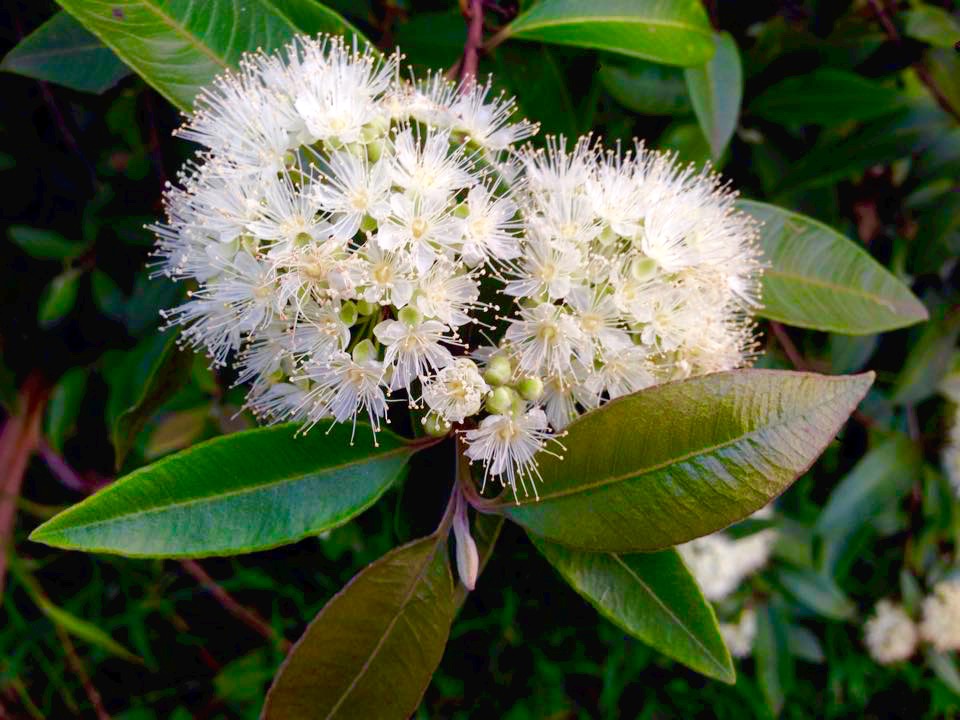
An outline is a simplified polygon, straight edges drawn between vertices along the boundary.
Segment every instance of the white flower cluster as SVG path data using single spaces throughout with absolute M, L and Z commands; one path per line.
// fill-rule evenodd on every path
M 525 222 L 520 258 L 507 264 L 505 292 L 517 299 L 517 314 L 510 319 L 501 347 L 520 375 L 537 377 L 544 383 L 543 403 L 550 426 L 559 430 L 583 410 L 660 382 L 741 367 L 754 348 L 753 327 L 748 315 L 757 305 L 759 265 L 756 230 L 750 218 L 734 209 L 735 197 L 712 172 L 680 166 L 673 156 L 647 151 L 640 145 L 624 156 L 598 147 L 587 136 L 567 152 L 561 141 L 551 143 L 546 151 L 526 149 L 518 155 L 525 183 L 516 196 Z
M 720 633 L 732 656 L 738 658 L 744 658 L 751 655 L 757 632 L 757 621 L 756 612 L 752 607 L 747 607 L 742 610 L 738 619 L 734 622 L 723 622 L 719 624 Z
M 920 635 L 923 640 L 933 645 L 936 650 L 941 652 L 960 650 L 960 580 L 944 580 L 934 586 L 932 594 L 925 598 L 922 605 L 922 620 L 919 627 Z
M 909 659 L 915 652 L 918 640 L 918 631 L 914 622 L 902 607 L 888 599 L 883 599 L 877 603 L 873 615 L 866 623 L 864 629 L 864 639 L 869 653 L 874 660 L 881 664 L 891 664 Z
M 359 52 L 338 38 L 297 39 L 280 54 L 246 56 L 238 73 L 225 75 L 200 96 L 198 110 L 179 134 L 206 147 L 180 176 L 181 186 L 166 192 L 167 223 L 155 227 L 162 273 L 198 284 L 187 302 L 167 314 L 171 323 L 183 325 L 184 340 L 207 351 L 217 365 L 235 357 L 240 381 L 252 383 L 248 406 L 267 419 L 295 419 L 312 425 L 324 417 L 343 422 L 365 414 L 376 432 L 388 413 L 387 394 L 403 389 L 412 403 L 422 379 L 426 400 L 452 422 L 477 413 L 487 388 L 472 361 L 452 354 L 463 345 L 459 332 L 480 306 L 480 277 L 489 261 L 507 262 L 519 255 L 517 208 L 495 168 L 502 150 L 536 131 L 529 122 L 508 124 L 513 102 L 490 94 L 489 85 L 456 86 L 436 76 L 418 84 L 398 80 L 398 55 L 383 59 L 372 51 Z
M 766 565 L 777 538 L 776 529 L 767 528 L 738 539 L 733 538 L 723 531 L 698 538 L 677 547 L 688 568 L 697 580 L 706 598 L 715 602 L 723 600 L 733 593 L 743 581 Z M 767 506 L 750 517 L 758 519 L 771 517 L 772 512 Z
M 238 72 L 225 75 L 199 97 L 198 109 L 179 134 L 205 147 L 166 193 L 167 222 L 156 226 L 160 273 L 196 284 L 185 303 L 166 314 L 188 344 L 205 349 L 216 364 L 234 363 L 240 383 L 249 383 L 248 407 L 265 420 L 354 422 L 364 415 L 376 432 L 388 419 L 389 395 L 403 391 L 410 406 L 425 407 L 426 432 L 442 436 L 458 425 L 470 459 L 483 462 L 486 475 L 514 488 L 538 477 L 535 456 L 576 414 L 655 383 L 742 366 L 754 350 L 750 313 L 757 303 L 759 265 L 755 226 L 733 207 L 734 196 L 713 173 L 680 167 L 672 157 L 637 148 L 623 157 L 582 140 L 568 152 L 560 139 L 545 152 L 511 147 L 537 130 L 530 122 L 509 123 L 514 101 L 490 93 L 490 83 L 455 85 L 434 74 L 423 82 L 399 80 L 399 55 L 387 58 L 323 37 L 299 38 L 279 53 L 246 55 Z M 499 294 L 514 303 L 487 347 L 475 348 L 472 329 Z

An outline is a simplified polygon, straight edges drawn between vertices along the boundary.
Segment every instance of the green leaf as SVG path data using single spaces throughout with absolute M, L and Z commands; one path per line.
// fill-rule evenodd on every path
M 280 669 L 267 697 L 262 716 L 263 720 L 289 720 L 293 718 L 375 718 L 404 720 L 414 713 L 443 654 L 456 607 L 447 551 L 447 537 L 445 533 L 419 540 L 395 550 L 363 570 L 329 602 L 308 627 Z
M 13 225 L 8 230 L 8 234 L 11 240 L 28 254 L 36 259 L 68 260 L 81 254 L 87 249 L 88 245 L 84 243 L 71 241 L 52 230 L 19 225 Z
M 920 5 L 903 14 L 905 21 L 904 31 L 907 36 L 920 41 L 925 42 L 935 47 L 952 50 L 954 46 L 960 39 L 960 24 L 955 17 L 942 8 L 930 5 Z
M 711 158 L 711 151 L 708 143 L 699 124 L 692 122 L 675 122 L 666 129 L 659 139 L 658 146 L 661 150 L 673 151 L 677 153 L 679 161 L 683 163 L 692 163 L 702 166 L 709 162 Z
M 736 676 L 729 653 L 720 634 L 713 608 L 704 598 L 697 584 L 674 549 L 653 553 L 616 554 L 583 552 L 552 543 L 530 534 L 531 541 L 568 583 L 602 615 L 626 632 L 668 656 L 707 676 L 732 684 Z
M 684 72 L 691 102 L 697 118 L 710 146 L 713 159 L 718 160 L 732 137 L 737 125 L 743 93 L 743 77 L 740 57 L 735 41 L 727 32 L 715 34 L 716 51 L 705 65 L 686 68 Z
M 457 7 L 447 11 L 426 13 L 417 12 L 407 19 L 397 22 L 395 29 L 395 39 L 397 46 L 401 48 L 408 63 L 421 71 L 435 70 L 439 68 L 453 66 L 463 54 L 467 33 L 467 26 L 461 13 Z
M 880 339 L 878 335 L 866 335 L 856 336 L 836 334 L 830 334 L 828 341 L 831 374 L 838 374 L 855 373 L 864 368 L 878 347 Z
M 799 570 L 781 569 L 778 574 L 779 580 L 785 589 L 804 605 L 824 617 L 836 620 L 852 620 L 856 613 L 856 606 L 841 590 L 832 579 L 824 575 L 807 569 Z
M 815 634 L 806 628 L 798 625 L 789 625 L 788 630 L 788 643 L 789 653 L 793 656 L 814 664 L 822 664 L 825 660 L 825 655 L 819 640 Z
M 877 262 L 862 248 L 831 228 L 811 218 L 774 206 L 753 201 L 740 201 L 737 206 L 760 221 L 761 243 L 766 266 L 762 278 L 762 307 L 757 314 L 794 326 L 852 335 L 873 334 L 907 326 L 926 320 L 928 316 L 926 308 L 912 293 L 909 288 Z
M 138 435 L 157 410 L 180 388 L 189 380 L 193 362 L 193 353 L 181 349 L 177 343 L 179 333 L 171 332 L 147 340 L 144 346 L 146 352 L 138 358 L 143 371 L 137 373 L 131 403 L 115 416 L 111 430 L 111 438 L 115 452 L 115 467 L 121 468 Z
M 321 32 L 353 34 L 363 41 L 362 35 L 338 14 L 311 0 L 181 0 L 175 3 L 156 0 L 117 0 L 113 2 L 82 0 L 58 0 L 61 6 L 108 47 L 149 84 L 181 110 L 189 113 L 198 92 L 226 69 L 235 66 L 243 53 L 262 49 L 269 51 L 279 48 L 300 33 L 313 34 Z
M 774 716 L 778 715 L 783 707 L 786 695 L 793 684 L 793 661 L 789 649 L 789 631 L 780 609 L 765 604 L 756 608 L 757 620 L 757 635 L 754 648 L 758 683 L 769 708 Z
M 753 513 L 782 492 L 813 463 L 846 420 L 872 383 L 873 374 L 839 377 L 769 370 L 746 370 L 720 373 L 657 386 L 618 399 L 575 420 L 567 429 L 562 460 L 542 452 L 539 458 L 538 498 L 505 492 L 479 509 L 501 513 L 536 534 L 567 546 L 593 551 L 632 552 L 663 549 L 716 531 Z
M 625 63 L 602 61 L 598 76 L 605 90 L 618 102 L 631 111 L 646 115 L 684 115 L 692 112 L 683 70 L 679 68 L 638 60 Z
M 748 107 L 752 115 L 786 125 L 813 124 L 831 125 L 851 121 L 863 121 L 879 117 L 904 107 L 906 100 L 898 90 L 848 71 L 825 68 L 803 75 L 791 76 L 764 91 Z
M 780 180 L 779 192 L 783 193 L 805 187 L 817 187 L 835 184 L 839 180 L 855 177 L 874 165 L 887 164 L 922 151 L 942 137 L 952 126 L 950 118 L 939 107 L 923 102 L 912 106 L 908 109 L 876 120 L 852 133 L 838 138 L 829 137 L 805 153 Z
M 0 63 L 0 69 L 42 81 L 52 82 L 78 91 L 99 94 L 111 88 L 131 72 L 114 54 L 66 12 L 58 12 L 14 47 Z
M 43 327 L 49 327 L 61 319 L 73 309 L 77 298 L 81 273 L 77 268 L 71 268 L 56 276 L 45 288 L 39 302 L 37 321 Z
M 496 65 L 495 81 L 504 84 L 516 98 L 518 109 L 516 115 L 541 122 L 541 132 L 565 136 L 572 141 L 579 134 L 575 107 L 567 87 L 567 77 L 550 48 L 542 46 L 501 46 L 496 51 L 495 59 Z
M 141 659 L 117 642 L 112 637 L 97 626 L 70 613 L 54 605 L 45 598 L 35 598 L 40 609 L 49 619 L 69 634 L 130 662 L 141 663 Z
M 292 543 L 341 525 L 373 504 L 402 473 L 407 461 L 419 447 L 385 430 L 378 434 L 379 446 L 373 446 L 368 425 L 357 423 L 358 445 L 351 445 L 352 427 L 340 423 L 329 430 L 297 436 L 299 425 L 289 424 L 240 432 L 210 440 L 135 471 L 37 528 L 30 539 L 57 547 L 138 557 L 199 557 L 250 552 Z
M 942 682 L 951 690 L 958 695 L 960 695 L 960 670 L 958 670 L 955 659 L 952 654 L 938 652 L 931 647 L 927 647 L 924 652 L 924 656 L 928 665 Z
M 58 452 L 62 452 L 64 440 L 75 426 L 86 389 L 88 376 L 88 371 L 82 367 L 74 367 L 66 372 L 60 379 L 50 396 L 45 411 L 45 422 L 44 435 L 51 448 Z
M 937 393 L 939 385 L 950 369 L 957 341 L 960 336 L 960 308 L 948 308 L 946 302 L 936 306 L 935 315 L 932 321 L 921 329 L 908 345 L 909 352 L 892 390 L 892 401 L 897 404 L 915 404 Z
M 683 66 L 699 65 L 710 59 L 714 50 L 711 27 L 699 0 L 591 0 L 542 0 L 515 19 L 505 30 L 507 37 L 598 49 L 668 64 Z

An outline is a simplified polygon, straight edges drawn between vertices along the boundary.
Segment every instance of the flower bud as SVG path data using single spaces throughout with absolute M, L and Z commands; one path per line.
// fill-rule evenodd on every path
M 493 414 L 504 414 L 511 410 L 514 403 L 514 399 L 518 397 L 515 391 L 511 388 L 504 386 L 499 386 L 488 395 L 485 403 L 486 409 Z
M 367 158 L 369 162 L 374 163 L 378 162 L 382 155 L 384 147 L 384 142 L 381 140 L 376 140 L 368 143 L 366 146 Z
M 451 425 L 440 416 L 432 412 L 423 418 L 422 423 L 426 434 L 432 437 L 443 437 L 447 435 L 450 429 Z
M 408 305 L 398 311 L 397 316 L 400 322 L 401 322 L 409 327 L 417 327 L 423 320 L 423 314 L 415 307 Z
M 469 208 L 466 203 L 461 203 L 454 207 L 453 212 L 452 211 L 453 216 L 462 219 L 466 219 L 469 215 Z
M 378 226 L 376 219 L 369 215 L 364 215 L 360 223 L 360 229 L 364 232 L 371 232 L 377 228 Z
M 544 386 L 542 380 L 538 377 L 531 376 L 521 379 L 516 386 L 516 390 L 524 400 L 535 402 L 539 400 L 543 394 Z
M 370 315 L 379 307 L 375 304 L 362 299 L 356 302 L 356 305 L 359 315 L 365 317 Z
M 340 308 L 339 316 L 342 322 L 348 326 L 352 326 L 357 322 L 358 316 L 358 309 L 355 303 L 351 301 L 345 301 Z
M 459 578 L 468 591 L 474 590 L 479 571 L 479 555 L 476 544 L 470 532 L 469 521 L 465 504 L 461 502 L 454 515 L 453 523 L 456 551 L 456 560 Z
M 370 339 L 364 339 L 355 346 L 352 352 L 352 359 L 359 364 L 377 358 L 377 350 L 373 343 Z
M 632 277 L 639 282 L 650 278 L 656 273 L 657 267 L 657 263 L 653 258 L 647 257 L 639 257 L 630 262 L 630 272 Z
M 503 385 L 510 380 L 513 370 L 511 364 L 508 358 L 502 355 L 498 355 L 491 358 L 488 363 L 485 371 L 483 377 L 486 382 L 492 386 L 498 386 Z

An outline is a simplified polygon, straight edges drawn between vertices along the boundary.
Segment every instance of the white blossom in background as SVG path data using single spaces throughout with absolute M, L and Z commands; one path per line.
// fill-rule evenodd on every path
M 223 75 L 199 96 L 197 108 L 178 134 L 204 148 L 180 173 L 178 185 L 165 192 L 167 222 L 156 225 L 158 273 L 197 284 L 185 303 L 165 314 L 170 324 L 182 325 L 182 341 L 207 352 L 215 365 L 235 364 L 240 382 L 250 384 L 247 405 L 268 422 L 291 419 L 306 423 L 368 421 L 376 433 L 387 420 L 390 394 L 402 391 L 410 405 L 426 402 L 448 427 L 480 412 L 488 389 L 477 366 L 465 354 L 464 328 L 474 325 L 484 268 L 518 255 L 518 211 L 501 176 L 495 172 L 510 144 L 534 134 L 536 126 L 526 121 L 510 124 L 514 101 L 491 93 L 490 84 L 453 85 L 436 74 L 422 84 L 399 80 L 399 55 L 384 58 L 372 50 L 361 51 L 336 37 L 298 38 L 279 53 L 245 55 L 238 71 Z
M 744 658 L 751 655 L 757 632 L 757 619 L 754 608 L 747 607 L 742 610 L 736 622 L 723 622 L 719 624 L 720 633 L 731 655 L 737 658 Z
M 733 593 L 744 580 L 765 566 L 777 539 L 776 529 L 767 528 L 735 540 L 723 531 L 702 537 L 678 546 L 678 551 L 698 583 L 706 598 L 715 602 L 721 601 Z M 758 519 L 770 517 L 771 511 L 767 506 L 751 516 Z
M 864 639 L 869 653 L 874 660 L 881 664 L 891 664 L 909 659 L 915 651 L 918 643 L 918 633 L 917 626 L 901 606 L 888 599 L 882 599 L 877 604 L 873 614 L 866 623 L 864 629 Z
M 940 653 L 960 649 L 960 581 L 946 580 L 938 583 L 934 586 L 932 594 L 925 598 L 922 605 L 922 619 L 919 630 L 921 639 L 933 645 Z

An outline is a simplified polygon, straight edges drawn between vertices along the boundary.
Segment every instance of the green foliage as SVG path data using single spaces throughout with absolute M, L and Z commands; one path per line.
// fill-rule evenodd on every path
M 720 33 L 715 36 L 716 49 L 711 59 L 703 66 L 687 68 L 684 73 L 691 103 L 701 127 L 708 141 L 713 159 L 719 161 L 737 126 L 743 90 L 742 68 L 736 43 L 728 33 Z
M 564 458 L 547 457 L 539 464 L 543 482 L 536 496 L 513 497 L 508 491 L 482 508 L 486 511 L 495 510 L 548 540 L 582 549 L 615 552 L 649 551 L 669 547 L 720 529 L 753 513 L 779 494 L 813 463 L 870 387 L 872 376 L 831 377 L 778 371 L 758 370 L 720 373 L 654 387 L 614 401 L 575 420 L 566 430 Z

